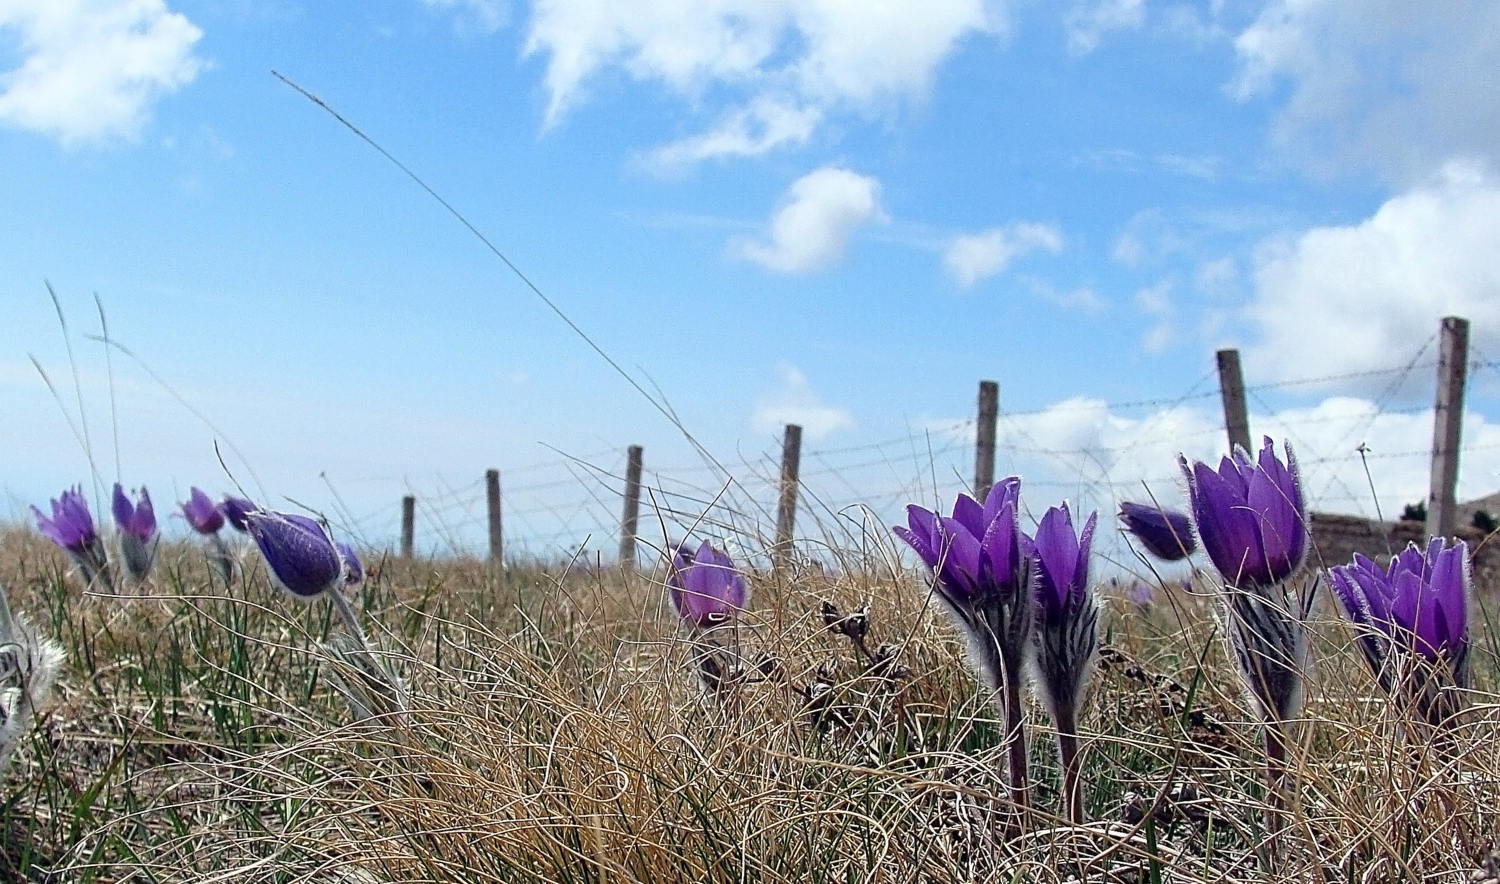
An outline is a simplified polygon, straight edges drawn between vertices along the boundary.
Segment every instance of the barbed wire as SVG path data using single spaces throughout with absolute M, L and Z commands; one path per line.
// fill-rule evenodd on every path
M 1069 400 L 1047 408 L 1002 412 L 998 417 L 997 454 L 1016 472 L 1033 472 L 1026 486 L 1050 494 L 1075 495 L 1103 506 L 1141 495 L 1143 486 L 1177 486 L 1181 481 L 1174 469 L 1140 477 L 1139 454 L 1165 441 L 1150 424 L 1194 402 L 1219 396 L 1219 391 L 1201 389 L 1215 378 L 1210 370 L 1179 396 L 1110 402 L 1100 399 Z M 1270 426 L 1305 452 L 1299 459 L 1312 504 L 1367 507 L 1370 494 L 1349 470 L 1369 461 L 1392 463 L 1431 456 L 1427 449 L 1361 452 L 1348 442 L 1369 433 L 1381 418 L 1429 412 L 1431 405 L 1395 406 L 1395 400 L 1417 371 L 1434 367 L 1426 357 L 1435 336 L 1401 366 L 1252 385 L 1245 390 Z M 868 529 L 871 517 L 886 518 L 910 501 L 941 500 L 969 487 L 975 419 L 928 423 L 880 440 L 852 445 L 805 448 L 799 482 L 807 531 L 840 538 Z M 595 544 L 617 541 L 623 485 L 623 445 L 582 456 L 567 456 L 502 470 L 503 508 L 508 550 L 576 549 L 586 536 Z M 780 483 L 778 451 L 770 445 L 734 460 L 663 466 L 646 471 L 643 525 L 651 519 L 668 532 L 694 530 L 761 543 L 775 511 Z M 416 497 L 427 542 L 461 555 L 487 534 L 488 506 L 484 478 L 456 483 L 439 474 L 431 478 L 360 476 L 338 483 L 362 488 L 384 484 Z M 1093 411 L 1108 415 L 1142 407 L 1154 412 L 1114 431 L 1125 436 L 1120 442 L 1093 437 L 1085 444 L 1065 448 L 1043 443 L 1031 418 Z M 1390 377 L 1367 407 L 1351 411 L 1275 410 L 1263 394 L 1282 389 L 1359 381 Z M 394 506 L 357 513 L 341 508 L 339 521 L 349 533 L 373 539 L 392 536 L 397 522 Z M 1216 420 L 1191 429 L 1171 430 L 1170 447 L 1224 431 Z M 1307 429 L 1331 425 L 1334 444 L 1311 445 Z M 1500 448 L 1489 436 L 1461 447 L 1461 455 L 1476 454 Z M 1500 363 L 1478 355 L 1469 367 L 1500 373 Z

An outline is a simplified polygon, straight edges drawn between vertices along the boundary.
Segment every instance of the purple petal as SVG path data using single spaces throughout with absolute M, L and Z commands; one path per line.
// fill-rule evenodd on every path
M 113 488 L 112 511 L 116 526 L 121 530 L 129 530 L 134 514 L 134 508 L 125 493 L 121 483 L 115 483 Z
M 225 495 L 220 508 L 232 527 L 239 531 L 244 532 L 248 531 L 247 516 L 259 508 L 253 503 L 247 499 Z
M 1065 606 L 1073 585 L 1078 563 L 1079 544 L 1072 525 L 1069 510 L 1065 506 L 1050 508 L 1039 522 L 1035 538 L 1036 556 L 1038 563 L 1038 595 L 1049 610 L 1058 611 Z
M 1182 513 L 1156 506 L 1126 501 L 1120 504 L 1119 516 L 1124 528 L 1142 544 L 1151 555 L 1166 561 L 1177 561 L 1191 554 L 1196 546 L 1188 517 Z
M 1466 543 L 1458 541 L 1455 545 L 1439 554 L 1429 580 L 1435 597 L 1435 606 L 1441 621 L 1442 631 L 1438 638 L 1454 650 L 1467 642 L 1467 617 L 1468 551 Z
M 953 519 L 963 525 L 973 537 L 980 538 L 984 536 L 987 525 L 984 519 L 984 508 L 969 495 L 960 493 L 955 501 L 953 512 Z
M 344 577 L 343 562 L 326 530 L 319 522 L 303 516 L 255 510 L 246 516 L 247 528 L 260 550 L 277 585 L 296 598 L 309 599 L 342 585 Z
M 361 560 L 351 545 L 343 542 L 337 542 L 336 547 L 343 561 L 345 572 L 345 585 L 354 585 L 364 580 L 364 568 Z
M 192 487 L 189 500 L 181 505 L 184 517 L 195 532 L 211 536 L 221 530 L 225 522 L 224 516 L 206 494 L 200 488 Z
M 1259 546 L 1259 533 L 1255 518 L 1247 508 L 1239 473 L 1230 466 L 1228 478 L 1200 462 L 1188 468 L 1184 458 L 1182 463 L 1187 474 L 1193 515 L 1203 547 L 1222 576 L 1236 586 L 1265 570 Z
M 1020 536 L 1014 502 L 1007 502 L 998 511 L 995 518 L 990 522 L 981 542 L 982 567 L 987 565 L 986 571 L 994 581 L 1009 581 L 1019 565 L 1021 555 Z

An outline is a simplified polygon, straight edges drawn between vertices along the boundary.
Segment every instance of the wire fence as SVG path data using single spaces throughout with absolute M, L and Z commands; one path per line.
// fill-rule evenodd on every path
M 1182 508 L 1179 456 L 1211 461 L 1225 453 L 1225 430 L 1213 371 L 1173 397 L 1115 402 L 1081 397 L 1040 409 L 1000 412 L 997 429 L 997 475 L 1023 475 L 1025 499 L 1036 512 L 1067 498 L 1078 511 L 1098 510 L 1109 519 L 1122 500 L 1152 500 Z M 1309 506 L 1316 511 L 1387 517 L 1426 497 L 1432 438 L 1432 407 L 1400 404 L 1399 394 L 1435 369 L 1430 340 L 1411 359 L 1385 369 L 1248 386 L 1253 431 L 1294 446 Z M 976 421 L 972 418 L 931 423 L 876 441 L 802 449 L 796 537 L 808 550 L 826 549 L 828 556 L 889 548 L 889 525 L 902 523 L 906 503 L 945 507 L 973 482 Z M 616 447 L 515 466 L 502 465 L 504 537 L 507 559 L 613 558 L 618 548 L 624 492 L 627 442 Z M 647 550 L 691 536 L 711 537 L 744 558 L 762 557 L 774 542 L 781 455 L 779 441 L 767 439 L 765 449 L 733 458 L 654 464 L 647 450 L 638 535 Z M 489 534 L 483 464 L 470 477 L 417 483 L 397 478 L 355 480 L 368 500 L 371 485 L 390 489 L 389 505 L 362 512 L 331 512 L 337 526 L 370 548 L 392 548 L 400 530 L 400 496 L 415 496 L 417 549 L 430 555 L 483 555 Z M 1461 453 L 1460 500 L 1500 489 L 1500 429 L 1471 410 Z M 1367 391 L 1375 384 L 1375 397 L 1329 395 L 1311 406 L 1276 405 L 1280 391 L 1353 386 Z M 1100 552 L 1123 561 L 1128 556 L 1111 531 L 1100 531 Z M 1470 364 L 1471 372 L 1500 378 L 1500 363 L 1480 356 Z

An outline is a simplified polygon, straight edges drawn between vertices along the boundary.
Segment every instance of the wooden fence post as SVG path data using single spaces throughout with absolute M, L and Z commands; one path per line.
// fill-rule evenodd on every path
M 636 566 L 636 545 L 638 525 L 640 492 L 643 467 L 643 448 L 637 445 L 628 447 L 626 481 L 619 552 L 620 565 L 628 570 Z
M 503 529 L 501 500 L 500 472 L 496 469 L 488 469 L 485 474 L 487 501 L 489 551 L 489 562 L 497 568 L 503 568 Z
M 994 482 L 998 409 L 998 383 L 991 380 L 982 380 L 979 385 L 976 432 L 975 499 L 983 504 Z
M 408 559 L 412 558 L 414 554 L 414 536 L 415 496 L 407 495 L 402 497 L 401 536 L 401 557 Z
M 777 567 L 784 565 L 791 555 L 798 491 L 802 426 L 787 423 L 784 436 L 777 519 L 776 538 L 773 560 Z
M 1441 320 L 1440 349 L 1434 415 L 1434 431 L 1426 528 L 1429 537 L 1451 537 L 1456 529 L 1456 486 L 1459 466 L 1462 414 L 1464 404 L 1468 355 L 1469 320 L 1450 316 Z
M 1237 445 L 1248 453 L 1252 452 L 1245 391 L 1238 349 L 1224 349 L 1216 352 L 1226 430 L 1231 453 Z

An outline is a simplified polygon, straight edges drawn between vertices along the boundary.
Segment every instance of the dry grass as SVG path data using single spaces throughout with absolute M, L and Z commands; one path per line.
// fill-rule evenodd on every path
M 1207 600 L 1178 591 L 1147 612 L 1111 599 L 1104 658 L 1085 718 L 1089 827 L 1067 828 L 1056 819 L 1056 767 L 1041 710 L 1031 709 L 1036 805 L 1029 835 L 1000 839 L 1002 781 L 996 719 L 976 692 L 956 638 L 915 578 L 876 565 L 830 582 L 819 570 L 754 579 L 753 611 L 737 636 L 746 672 L 718 696 L 707 695 L 687 670 L 689 646 L 651 573 L 530 568 L 498 580 L 476 563 L 376 563 L 355 605 L 411 687 L 408 715 L 356 725 L 327 678 L 328 605 L 302 605 L 275 593 L 252 565 L 249 580 L 227 592 L 195 548 L 166 548 L 154 586 L 131 598 L 84 597 L 54 550 L 26 531 L 0 534 L 0 576 L 16 605 L 64 643 L 70 660 L 54 707 L 9 771 L 0 832 L 0 879 L 78 881 L 582 882 L 1127 881 L 1462 881 L 1494 860 L 1500 826 L 1500 749 L 1492 630 L 1476 623 L 1477 692 L 1447 752 L 1413 736 L 1380 699 L 1337 623 L 1319 626 L 1318 665 L 1292 760 L 1298 785 L 1288 828 L 1276 839 L 1264 833 L 1260 756 Z M 870 650 L 883 642 L 900 650 L 892 666 L 875 666 L 845 638 L 825 630 L 818 607 L 825 598 L 847 611 L 870 604 Z

